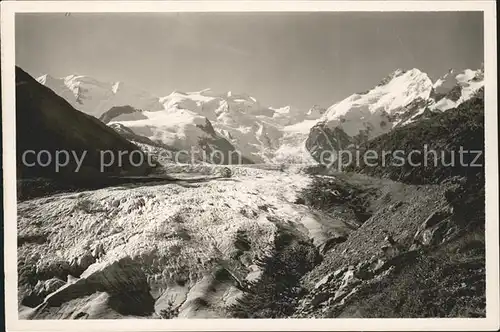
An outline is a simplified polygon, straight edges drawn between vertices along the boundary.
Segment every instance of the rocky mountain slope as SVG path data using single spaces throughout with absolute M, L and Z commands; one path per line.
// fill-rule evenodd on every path
M 264 169 L 232 166 L 232 179 L 201 177 L 195 182 L 155 183 L 145 186 L 135 184 L 23 201 L 18 206 L 18 256 L 20 317 L 30 319 L 86 319 L 136 317 L 163 319 L 205 317 L 276 318 L 297 317 L 485 317 L 484 168 L 455 173 L 430 172 L 426 177 L 410 176 L 400 179 L 406 183 L 354 173 L 338 173 L 319 168 Z M 452 149 L 448 142 L 461 137 L 478 149 L 483 134 L 482 99 L 477 96 L 460 107 L 439 115 L 442 126 L 462 121 L 464 126 L 451 126 L 459 131 L 437 129 L 432 142 L 444 142 L 443 148 Z M 424 143 L 429 136 L 425 132 L 433 121 L 421 118 L 408 126 L 383 135 L 369 143 L 375 148 L 405 142 Z M 218 166 L 202 165 L 172 165 L 167 172 L 212 174 Z M 370 168 L 370 174 L 383 175 L 384 167 Z
M 192 156 L 198 161 L 203 161 L 215 164 L 240 164 L 253 163 L 243 154 L 238 152 L 228 139 L 217 133 L 208 118 L 199 115 L 189 110 L 174 107 L 155 112 L 143 111 L 126 107 L 114 107 L 102 115 L 101 119 L 112 127 L 125 129 L 136 136 L 145 138 L 154 144 L 145 141 L 141 143 L 160 146 L 173 152 L 178 151 L 183 151 L 183 159 L 187 155 Z M 117 133 L 124 133 L 120 129 Z

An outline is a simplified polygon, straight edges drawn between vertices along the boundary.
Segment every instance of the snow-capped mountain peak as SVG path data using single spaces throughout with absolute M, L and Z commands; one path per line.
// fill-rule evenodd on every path
M 307 148 L 317 158 L 322 151 L 331 150 L 333 141 L 336 149 L 353 143 L 357 144 L 374 138 L 388 132 L 397 127 L 406 125 L 414 121 L 428 109 L 432 111 L 445 111 L 455 107 L 472 97 L 483 85 L 483 69 L 473 70 L 469 69 L 458 71 L 451 69 L 434 83 L 428 75 L 416 68 L 408 70 L 398 69 L 383 79 L 376 87 L 363 93 L 356 93 L 331 106 L 317 124 L 312 128 L 306 143 Z
M 427 99 L 434 85 L 428 75 L 415 68 L 407 71 L 399 69 L 394 72 L 383 79 L 381 83 L 372 89 L 364 93 L 358 94 L 354 94 L 328 108 L 322 119 L 330 128 L 339 127 L 343 129 L 348 136 L 355 136 L 361 133 L 365 133 L 370 137 L 374 137 L 390 130 L 393 126 L 386 126 L 392 122 L 390 119 L 395 112 L 418 98 Z
M 45 74 L 37 78 L 37 81 L 42 84 L 45 85 L 49 82 L 57 79 L 48 74 Z

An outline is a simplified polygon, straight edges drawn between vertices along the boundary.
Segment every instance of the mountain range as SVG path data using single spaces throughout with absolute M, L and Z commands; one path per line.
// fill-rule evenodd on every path
M 237 150 L 242 154 L 241 163 L 309 163 L 320 159 L 321 152 L 329 149 L 337 150 L 352 144 L 359 144 L 410 123 L 430 112 L 441 112 L 457 106 L 471 98 L 483 85 L 483 69 L 450 70 L 435 82 L 424 72 L 414 68 L 409 70 L 398 69 L 383 79 L 377 86 L 363 93 L 355 93 L 325 109 L 315 105 L 308 110 L 302 110 L 290 107 L 274 107 L 263 105 L 255 98 L 246 93 L 218 92 L 209 89 L 193 92 L 175 91 L 163 97 L 157 96 L 121 82 L 103 82 L 87 76 L 70 75 L 62 78 L 55 78 L 47 74 L 37 78 L 38 82 L 48 87 L 65 99 L 75 108 L 100 120 L 122 133 L 127 132 L 127 138 L 135 142 L 145 142 L 174 151 L 195 149 L 210 153 L 216 150 L 227 154 L 218 163 L 230 163 L 227 152 Z

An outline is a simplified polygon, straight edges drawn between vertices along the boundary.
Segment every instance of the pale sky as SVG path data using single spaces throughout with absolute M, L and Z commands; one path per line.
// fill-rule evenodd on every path
M 419 68 L 435 79 L 452 69 L 478 68 L 483 61 L 483 21 L 481 12 L 361 13 L 156 13 L 70 14 L 16 14 L 16 64 L 35 77 L 47 73 L 57 77 L 73 74 L 88 75 L 104 81 L 123 81 L 149 91 L 159 96 L 165 96 L 174 90 L 193 91 L 209 88 L 219 91 L 247 92 L 267 105 L 275 107 L 289 105 L 306 109 L 316 104 L 326 107 L 356 92 L 362 92 L 378 84 L 381 79 L 398 68 L 408 69 Z

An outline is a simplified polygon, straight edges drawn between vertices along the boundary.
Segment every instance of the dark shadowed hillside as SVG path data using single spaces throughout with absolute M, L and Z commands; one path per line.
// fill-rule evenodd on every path
M 447 178 L 454 176 L 477 177 L 483 171 L 483 167 L 478 167 L 474 165 L 484 165 L 484 109 L 483 88 L 475 96 L 455 109 L 430 114 L 428 118 L 422 119 L 403 127 L 397 128 L 368 142 L 361 147 L 362 155 L 365 151 L 374 150 L 380 157 L 383 151 L 391 152 L 399 150 L 405 151 L 400 156 L 407 156 L 413 151 L 418 151 L 422 153 L 414 153 L 411 158 L 413 164 L 421 164 L 421 166 L 415 166 L 406 161 L 403 165 L 390 154 L 385 157 L 385 167 L 379 162 L 377 166 L 366 165 L 361 157 L 360 166 L 352 165 L 345 170 L 354 171 L 374 176 L 380 176 L 407 183 L 418 184 L 438 183 Z M 478 151 L 473 153 L 464 153 L 462 164 L 459 153 L 461 146 L 464 151 Z M 425 165 L 425 154 L 427 154 L 427 165 Z
M 75 109 L 66 101 L 48 88 L 42 85 L 21 69 L 16 66 L 16 125 L 17 147 L 17 168 L 18 180 L 24 180 L 44 177 L 53 181 L 64 181 L 66 186 L 91 186 L 92 182 L 111 175 L 145 175 L 152 169 L 147 163 L 147 158 L 141 158 L 145 161 L 139 165 L 140 154 L 145 155 L 137 146 L 129 142 L 99 120 Z M 48 152 L 53 162 L 45 167 L 38 165 L 34 152 L 24 156 L 26 162 L 34 166 L 28 166 L 23 163 L 23 154 L 30 149 L 37 153 L 43 150 L 49 151 L 41 156 L 42 164 L 48 162 Z M 61 167 L 56 171 L 54 163 L 56 151 L 67 151 L 69 156 L 67 165 Z M 74 155 L 84 162 L 77 173 L 77 165 Z M 131 165 L 129 154 L 136 150 L 141 152 L 134 154 L 135 158 Z M 101 171 L 101 159 L 110 165 Z M 60 163 L 66 163 L 66 157 L 60 152 Z M 123 154 L 122 163 L 118 163 L 118 154 L 121 150 Z M 111 153 L 115 156 L 115 162 L 111 164 Z M 101 158 L 101 152 L 105 153 Z M 86 151 L 85 157 L 81 158 Z

